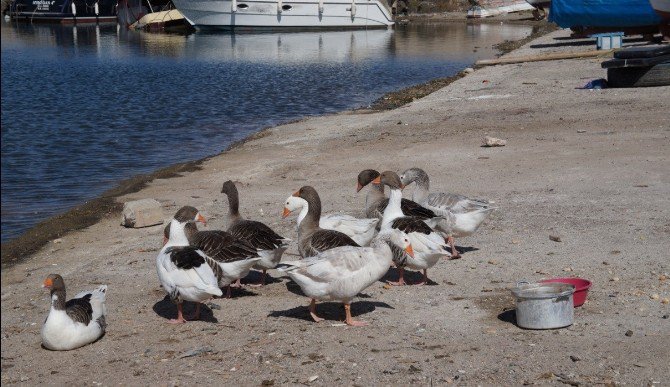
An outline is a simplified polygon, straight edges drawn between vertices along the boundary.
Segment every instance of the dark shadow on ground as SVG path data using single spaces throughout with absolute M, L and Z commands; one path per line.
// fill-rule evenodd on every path
M 517 325 L 516 318 L 516 309 L 510 309 L 504 311 L 497 316 L 499 320 L 505 322 Z
M 177 317 L 177 307 L 170 299 L 167 294 L 162 300 L 153 305 L 153 309 L 156 314 L 166 319 L 173 319 Z M 197 321 L 202 321 L 212 323 L 218 323 L 218 320 L 214 316 L 212 310 L 205 304 L 201 304 L 200 317 Z M 191 302 L 183 302 L 183 311 L 185 318 L 190 315 L 195 311 L 195 303 Z
M 423 280 L 423 273 L 419 271 L 410 271 L 405 268 L 404 277 L 405 281 L 409 287 L 410 286 Z M 398 269 L 394 267 L 390 267 L 389 271 L 378 281 L 386 283 L 391 281 L 394 282 L 398 282 L 399 276 Z M 430 268 L 428 274 L 428 280 L 425 285 L 433 286 L 438 284 L 430 278 Z
M 261 279 L 262 275 L 262 271 L 251 270 L 247 276 L 241 280 L 242 284 L 248 285 L 249 284 L 258 284 Z M 280 283 L 283 281 L 279 278 L 272 277 L 269 273 L 266 273 L 265 281 L 265 285 L 268 285 L 276 283 Z
M 345 316 L 343 304 L 335 302 L 326 302 L 322 303 L 318 303 L 316 308 L 318 316 L 328 321 L 333 321 L 342 322 Z M 305 299 L 305 305 L 292 308 L 286 310 L 272 311 L 267 317 L 285 317 L 314 322 L 310 315 L 308 305 L 310 299 Z M 352 317 L 356 318 L 371 312 L 378 307 L 391 309 L 395 309 L 384 302 L 374 301 L 360 301 L 351 303 L 351 309 Z

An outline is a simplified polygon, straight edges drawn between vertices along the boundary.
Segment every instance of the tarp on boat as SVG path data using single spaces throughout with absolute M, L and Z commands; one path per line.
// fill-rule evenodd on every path
M 651 6 L 649 0 L 552 0 L 549 15 L 549 21 L 554 22 L 563 28 L 584 27 L 635 27 L 657 25 L 662 22 Z

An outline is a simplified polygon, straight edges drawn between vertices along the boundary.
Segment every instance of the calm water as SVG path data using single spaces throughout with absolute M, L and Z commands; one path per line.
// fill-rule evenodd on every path
M 174 35 L 119 31 L 116 26 L 71 27 L 2 23 L 2 78 L 1 82 L 2 134 L 2 241 L 15 237 L 38 222 L 98 195 L 122 179 L 169 165 L 218 153 L 230 143 L 264 127 L 300 117 L 333 112 L 368 105 L 386 92 L 440 77 L 452 75 L 477 59 L 493 56 L 492 44 L 508 39 L 520 39 L 532 31 L 526 26 L 445 24 L 405 26 L 389 31 L 365 31 L 258 34 L 206 34 Z

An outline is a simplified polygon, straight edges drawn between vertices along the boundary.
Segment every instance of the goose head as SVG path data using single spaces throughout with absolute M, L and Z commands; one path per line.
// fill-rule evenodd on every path
M 371 169 L 367 169 L 362 171 L 358 174 L 357 181 L 357 192 L 358 192 L 364 187 L 370 183 L 372 183 L 374 179 L 378 177 L 380 175 L 378 171 Z
M 426 181 L 427 184 L 428 180 L 428 176 L 426 172 L 420 168 L 414 167 L 404 171 L 400 176 L 401 181 L 404 186 L 406 186 L 414 182 Z
M 398 174 L 392 171 L 384 171 L 377 177 L 371 182 L 374 184 L 383 184 L 388 186 L 392 189 L 403 189 L 404 186 Z
M 396 246 L 404 250 L 410 257 L 414 257 L 414 254 L 412 246 L 406 234 L 400 230 L 394 229 L 387 229 L 382 231 L 378 234 L 377 239 Z
M 298 210 L 302 210 L 308 204 L 306 200 L 300 197 L 297 197 L 292 195 L 285 200 L 282 218 L 286 218 L 294 211 Z
M 58 274 L 49 274 L 44 281 L 42 287 L 51 291 L 51 292 L 59 290 L 64 290 L 65 286 L 63 278 Z

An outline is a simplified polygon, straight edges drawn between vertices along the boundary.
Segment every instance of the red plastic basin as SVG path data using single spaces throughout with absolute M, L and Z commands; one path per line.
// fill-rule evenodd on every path
M 538 281 L 541 283 L 566 283 L 575 286 L 575 291 L 573 295 L 573 299 L 574 307 L 578 307 L 583 305 L 587 297 L 588 291 L 592 284 L 590 281 L 584 279 L 578 278 L 554 278 Z

